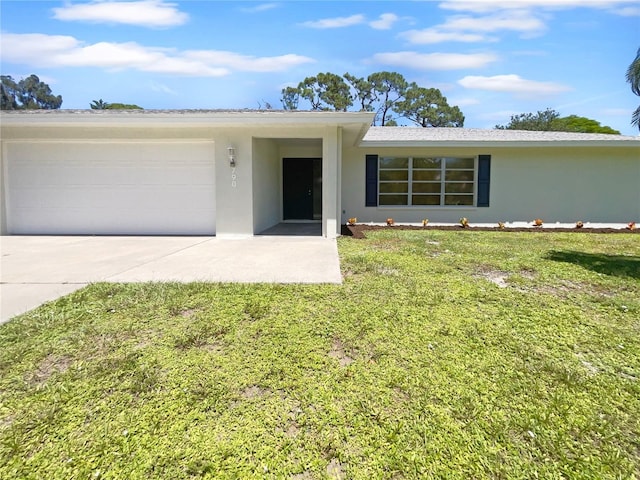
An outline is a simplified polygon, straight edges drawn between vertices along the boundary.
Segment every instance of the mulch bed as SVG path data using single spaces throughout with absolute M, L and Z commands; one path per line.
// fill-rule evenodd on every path
M 365 238 L 366 232 L 370 231 L 387 230 L 391 229 L 398 230 L 427 230 L 472 231 L 488 231 L 544 233 L 551 232 L 574 233 L 605 233 L 628 234 L 640 234 L 640 229 L 633 230 L 625 229 L 603 228 L 557 228 L 547 227 L 535 228 L 517 227 L 501 229 L 497 227 L 475 227 L 471 226 L 466 228 L 459 226 L 426 226 L 428 227 L 405 225 L 397 225 L 391 226 L 377 225 L 357 224 L 355 225 L 342 225 L 341 232 L 343 236 L 349 236 L 358 239 Z

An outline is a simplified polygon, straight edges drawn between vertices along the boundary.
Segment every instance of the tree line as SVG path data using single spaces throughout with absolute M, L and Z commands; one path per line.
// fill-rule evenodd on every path
M 62 97 L 59 95 L 55 96 L 48 85 L 40 80 L 38 76 L 33 74 L 16 82 L 11 76 L 5 75 L 0 76 L 0 106 L 2 110 L 33 109 L 59 109 L 62 103 Z
M 329 72 L 307 77 L 296 86 L 283 88 L 281 92 L 281 102 L 285 110 L 297 110 L 301 100 L 308 102 L 312 110 L 325 110 L 346 111 L 354 105 L 361 111 L 376 112 L 372 125 L 389 126 L 397 125 L 398 118 L 405 118 L 422 127 L 463 127 L 464 117 L 458 106 L 450 106 L 439 89 L 422 87 L 413 82 L 409 83 L 400 73 L 383 71 L 370 74 L 365 78 L 345 73 L 343 77 Z M 0 75 L 0 110 L 37 109 L 59 109 L 62 104 L 62 96 L 53 94 L 50 87 L 34 74 L 17 81 L 8 75 Z M 549 108 L 543 111 L 513 115 L 507 125 L 495 125 L 497 129 L 564 131 L 619 134 L 620 132 L 591 119 L 574 115 L 563 117 L 556 111 Z M 628 68 L 625 77 L 633 93 L 640 96 L 640 47 Z M 90 102 L 90 109 L 143 109 L 136 104 L 108 103 L 100 99 Z M 632 113 L 631 124 L 640 128 L 640 106 Z
M 525 113 L 511 116 L 510 122 L 505 125 L 495 125 L 496 129 L 522 130 L 543 131 L 555 131 L 589 133 L 620 134 L 620 132 L 608 126 L 603 126 L 598 121 L 584 117 L 573 115 L 561 117 L 559 112 L 549 108 L 545 110 L 534 113 Z
M 297 110 L 301 100 L 307 102 L 311 110 L 321 110 L 346 111 L 354 105 L 360 111 L 376 112 L 372 125 L 387 126 L 396 126 L 398 118 L 405 118 L 422 127 L 463 127 L 465 117 L 459 107 L 449 105 L 446 98 L 439 89 L 423 87 L 414 82 L 409 83 L 400 73 L 383 71 L 373 73 L 366 77 L 357 77 L 348 73 L 341 76 L 330 72 L 322 73 L 305 78 L 295 87 L 289 86 L 281 90 L 281 102 L 285 110 Z

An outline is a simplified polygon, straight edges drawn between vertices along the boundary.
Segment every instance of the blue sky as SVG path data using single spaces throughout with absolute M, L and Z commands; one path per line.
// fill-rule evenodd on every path
M 510 115 L 553 108 L 563 115 L 575 114 L 593 118 L 626 134 L 639 134 L 630 124 L 631 113 L 640 103 L 625 81 L 625 72 L 640 46 L 640 5 L 637 0 L 511 0 L 369 1 L 277 1 L 273 2 L 145 0 L 137 1 L 55 1 L 1 0 L 0 71 L 17 79 L 35 73 L 50 85 L 54 93 L 63 95 L 63 108 L 88 108 L 92 100 L 138 104 L 147 109 L 198 108 L 257 108 L 267 103 L 281 109 L 280 90 L 318 72 L 349 73 L 364 77 L 376 71 L 396 71 L 422 86 L 439 88 L 452 105 L 458 105 L 466 116 L 465 127 L 488 128 L 509 122 Z

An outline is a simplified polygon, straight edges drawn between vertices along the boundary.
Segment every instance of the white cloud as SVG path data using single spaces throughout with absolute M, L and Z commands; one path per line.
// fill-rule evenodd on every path
M 488 64 L 499 60 L 496 55 L 488 53 L 465 54 L 449 53 L 421 53 L 409 51 L 402 51 L 400 52 L 394 52 L 378 53 L 373 56 L 373 61 L 378 63 L 421 70 L 452 70 L 484 67 Z
M 513 74 L 499 75 L 489 77 L 485 76 L 466 76 L 457 82 L 465 88 L 510 93 L 527 96 L 532 95 L 552 95 L 571 90 L 571 88 L 562 84 L 551 82 L 542 82 L 524 79 L 518 75 Z
M 539 19 L 535 17 L 528 11 L 517 10 L 515 11 L 502 12 L 492 15 L 478 17 L 462 16 L 455 16 L 448 19 L 446 23 L 441 26 L 442 29 L 453 31 L 494 32 L 503 30 L 507 30 L 531 34 L 535 34 L 542 31 L 546 28 L 544 23 Z
M 532 37 L 538 35 L 546 29 L 545 24 L 530 12 L 523 10 L 514 10 L 512 11 L 502 11 L 489 15 L 481 16 L 455 15 L 447 18 L 445 23 L 421 30 L 411 30 L 400 34 L 411 44 L 431 44 L 454 41 L 471 43 L 478 42 L 493 42 L 499 39 L 487 34 L 503 31 L 513 31 L 521 33 L 523 37 Z
M 602 113 L 606 115 L 615 116 L 625 116 L 623 117 L 631 116 L 633 109 L 631 108 L 607 108 L 602 110 Z
M 422 30 L 412 30 L 401 33 L 400 36 L 404 38 L 411 44 L 432 44 L 450 41 L 471 43 L 495 40 L 480 34 L 474 34 L 449 31 L 448 32 L 440 30 L 436 27 Z
M 551 9 L 566 9 L 579 7 L 584 8 L 613 9 L 630 5 L 637 5 L 637 0 L 516 0 L 512 1 L 496 0 L 446 0 L 439 4 L 440 8 L 458 11 L 474 12 L 479 13 L 494 12 L 498 10 L 542 8 Z
M 365 22 L 365 17 L 361 14 L 357 14 L 347 17 L 340 17 L 321 19 L 320 20 L 304 22 L 300 25 L 312 28 L 321 29 L 341 28 L 361 24 Z
M 277 3 L 264 3 L 251 7 L 241 8 L 240 10 L 246 13 L 257 13 L 274 9 L 279 7 L 280 5 Z
M 396 21 L 398 21 L 399 17 L 392 13 L 385 13 L 380 15 L 379 19 L 374 21 L 368 22 L 372 29 L 373 28 L 379 30 L 386 30 L 391 28 Z
M 152 81 L 149 85 L 150 89 L 153 91 L 160 93 L 164 93 L 172 95 L 177 95 L 177 92 L 176 92 L 169 87 L 163 84 L 155 82 Z
M 179 11 L 174 3 L 167 3 L 162 0 L 142 0 L 133 2 L 119 1 L 109 1 L 74 4 L 69 3 L 62 7 L 53 9 L 55 19 L 66 21 L 81 21 L 95 23 L 113 23 L 133 25 L 156 28 L 177 26 L 185 24 L 189 18 L 187 14 Z
M 631 17 L 632 16 L 640 16 L 640 6 L 628 6 L 630 7 L 615 8 L 611 10 L 611 12 L 621 16 Z
M 71 36 L 63 36 L 39 34 L 15 34 L 5 33 L 0 38 L 0 45 L 5 61 L 40 67 L 96 67 L 111 70 L 133 69 L 141 71 L 184 76 L 218 77 L 230 74 L 233 70 L 241 71 L 264 72 L 282 71 L 301 64 L 313 62 L 311 58 L 293 54 L 270 57 L 253 57 L 232 52 L 211 50 L 189 51 L 144 46 L 133 42 L 120 43 L 102 42 L 87 45 Z
M 451 105 L 455 105 L 460 107 L 465 106 L 477 105 L 481 103 L 477 98 L 461 98 L 457 99 L 451 98 L 447 101 Z
M 313 62 L 310 58 L 293 54 L 289 54 L 272 57 L 256 57 L 238 54 L 233 52 L 209 50 L 204 50 L 200 51 L 188 51 L 184 52 L 186 58 L 191 59 L 213 65 L 223 65 L 234 70 L 256 72 L 270 72 L 286 70 L 291 67 L 306 63 Z

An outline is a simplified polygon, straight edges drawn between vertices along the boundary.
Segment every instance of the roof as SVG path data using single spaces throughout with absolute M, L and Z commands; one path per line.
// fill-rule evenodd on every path
M 374 118 L 374 112 L 352 112 L 285 110 L 146 110 L 139 109 L 131 110 L 44 110 L 17 110 L 0 112 L 0 128 L 57 127 L 103 128 L 107 126 L 152 128 L 157 127 L 185 128 L 198 127 L 251 128 L 249 127 L 284 128 L 288 126 L 318 128 L 329 126 L 342 128 L 344 141 L 348 144 L 357 145 L 363 137 Z
M 579 145 L 602 146 L 636 146 L 640 148 L 640 136 L 629 136 L 567 132 L 533 131 L 493 129 L 445 128 L 387 127 L 370 127 L 360 146 L 394 147 L 401 146 L 498 146 L 502 147 L 513 146 L 575 146 Z
M 420 147 L 431 146 L 462 147 L 485 146 L 497 147 L 550 146 L 575 146 L 640 147 L 640 136 L 628 136 L 601 134 L 463 128 L 369 127 L 375 114 L 368 112 L 353 112 L 281 110 L 109 110 L 24 110 L 2 111 L 0 126 L 78 126 L 83 127 L 113 125 L 129 126 L 134 125 L 143 127 L 160 125 L 176 127 L 205 126 L 246 127 L 250 125 L 273 126 L 310 126 L 333 125 L 341 127 L 354 143 L 364 147 Z
M 23 124 L 54 124 L 64 125 L 72 123 L 86 121 L 100 123 L 181 123 L 246 124 L 251 121 L 258 123 L 309 123 L 342 124 L 362 123 L 369 125 L 373 119 L 374 113 L 364 112 L 308 111 L 300 110 L 253 110 L 249 109 L 229 110 L 200 110 L 196 109 L 180 110 L 147 110 L 143 109 L 91 110 L 58 109 L 54 110 L 37 109 L 33 110 L 1 110 L 2 121 L 12 125 Z

